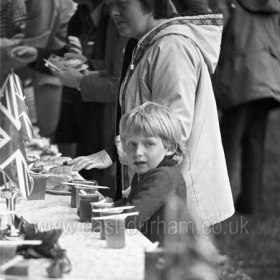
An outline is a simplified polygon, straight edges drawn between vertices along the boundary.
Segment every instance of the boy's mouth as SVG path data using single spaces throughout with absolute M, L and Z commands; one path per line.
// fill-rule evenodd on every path
M 133 163 L 137 166 L 140 166 L 146 163 L 145 161 L 136 161 Z

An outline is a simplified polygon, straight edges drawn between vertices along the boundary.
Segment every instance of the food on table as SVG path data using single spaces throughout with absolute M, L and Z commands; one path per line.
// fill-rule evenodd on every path
M 62 182 L 68 181 L 72 178 L 71 175 L 63 174 L 49 174 L 48 178 L 47 179 L 46 190 L 52 190 L 56 187 L 63 185 Z M 69 187 L 68 188 L 69 190 Z
M 58 165 L 60 166 L 55 166 L 49 169 L 49 173 L 58 174 L 63 174 L 71 176 L 72 172 L 72 166 L 64 165 Z
M 72 68 L 79 71 L 87 69 L 88 67 L 85 63 L 84 65 L 85 59 L 83 60 L 76 58 L 68 58 L 57 56 L 52 54 L 46 61 L 45 59 L 46 64 L 44 64 L 48 67 L 53 68 L 53 70 L 57 70 L 57 71 L 61 70 L 64 71 Z

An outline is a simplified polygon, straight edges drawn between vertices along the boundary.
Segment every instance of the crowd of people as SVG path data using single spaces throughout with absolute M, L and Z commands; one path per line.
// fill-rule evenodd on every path
M 195 0 L 72 0 L 54 0 L 52 8 L 56 10 L 47 17 L 48 27 L 41 37 L 40 23 L 34 24 L 34 5 L 53 1 L 25 0 L 25 9 L 10 28 L 14 33 L 1 31 L 1 48 L 8 43 L 10 52 L 6 52 L 8 67 L 15 64 L 17 69 L 32 69 L 38 115 L 38 125 L 42 135 L 50 137 L 64 155 L 74 158 L 67 162 L 86 179 L 94 179 L 111 188 L 103 194 L 114 200 L 116 205 L 133 204 L 139 212 L 137 219 L 127 219 L 127 226 L 136 227 L 153 241 L 159 240 L 163 246 L 167 234 L 161 226 L 166 222 L 165 211 L 174 195 L 184 204 L 190 220 L 195 220 L 203 237 L 203 230 L 232 216 L 234 212 L 232 189 L 239 159 L 241 164 L 241 192 L 235 204 L 237 212 L 255 214 L 261 212 L 263 155 L 266 127 L 269 111 L 279 105 L 280 79 L 276 77 L 280 73 L 279 38 L 280 1 L 276 0 L 257 1 L 237 0 L 233 1 Z M 51 54 L 85 60 L 88 68 L 84 70 L 69 69 L 57 71 L 44 65 Z M 7 0 L 1 2 L 1 19 L 4 12 L 4 2 L 13 3 Z M 52 108 L 57 113 L 49 113 Z

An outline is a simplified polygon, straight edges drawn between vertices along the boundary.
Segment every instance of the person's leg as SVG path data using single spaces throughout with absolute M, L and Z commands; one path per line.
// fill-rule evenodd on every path
M 75 158 L 77 154 L 76 152 L 78 140 L 81 138 L 81 133 L 78 121 L 77 122 L 78 117 L 78 113 L 79 105 L 81 101 L 80 93 L 75 89 L 70 88 L 66 87 L 63 87 L 63 90 L 61 103 L 59 119 L 58 123 L 57 128 L 54 135 L 51 140 L 53 144 L 57 144 L 59 151 L 64 156 Z
M 57 126 L 59 118 L 60 113 L 60 109 L 62 90 L 62 86 L 53 84 L 46 84 L 42 85 L 34 85 L 35 93 L 35 101 L 37 113 L 38 122 L 38 126 L 40 130 L 40 135 L 44 137 L 51 137 L 55 133 Z
M 241 147 L 242 138 L 246 127 L 247 119 L 247 114 L 246 105 L 237 106 L 223 112 L 221 118 L 220 125 L 222 141 L 225 155 L 228 172 L 232 188 L 235 184 L 235 180 L 238 174 L 238 162 L 240 157 Z
M 247 128 L 242 141 L 242 158 L 241 181 L 242 187 L 241 192 L 236 204 L 237 210 L 240 212 L 250 214 L 257 213 L 261 210 L 262 202 L 262 189 L 263 183 L 262 181 L 263 175 L 264 148 L 265 140 L 266 126 L 269 110 L 265 103 L 255 102 L 249 105 L 248 109 L 250 112 L 250 117 Z

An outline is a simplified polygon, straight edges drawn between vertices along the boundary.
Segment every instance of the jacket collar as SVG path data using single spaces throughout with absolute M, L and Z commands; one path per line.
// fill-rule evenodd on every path
M 177 161 L 173 160 L 173 156 L 175 155 L 170 155 L 172 156 L 165 156 L 164 158 L 159 164 L 156 168 L 163 167 L 163 166 L 167 166 L 169 167 L 174 166 L 178 164 Z M 143 174 L 136 174 L 134 175 L 138 176 L 138 180 L 142 178 L 148 174 L 149 174 L 150 170 L 149 171 Z M 151 170 L 153 170 L 152 168 Z

